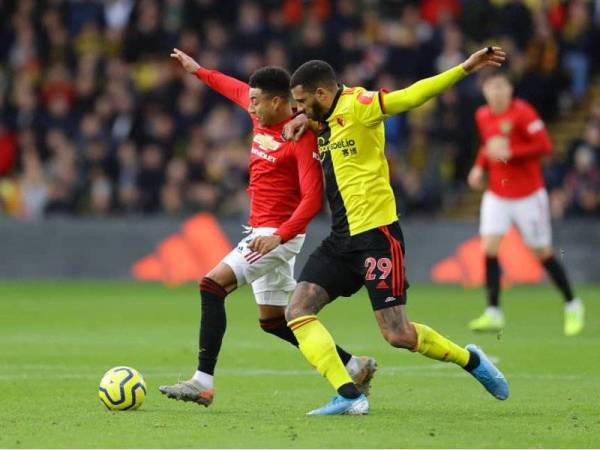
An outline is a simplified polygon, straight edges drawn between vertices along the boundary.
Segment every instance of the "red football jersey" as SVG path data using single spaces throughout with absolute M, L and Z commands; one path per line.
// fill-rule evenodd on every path
M 544 186 L 544 182 L 541 164 L 541 157 L 551 153 L 552 145 L 544 124 L 532 106 L 523 100 L 515 98 L 505 112 L 495 116 L 487 105 L 479 108 L 476 113 L 476 121 L 479 132 L 481 144 L 475 164 L 488 172 L 489 177 L 489 189 L 498 196 L 509 198 L 519 198 L 527 196 Z M 510 158 L 506 161 L 490 160 L 485 153 L 486 142 L 490 139 L 499 136 L 509 139 Z
M 323 188 L 321 168 L 317 148 L 316 136 L 312 131 L 306 132 L 298 142 L 286 141 L 281 138 L 282 128 L 292 117 L 278 124 L 268 127 L 261 126 L 254 114 L 250 114 L 253 124 L 253 138 L 249 166 L 250 177 L 248 191 L 250 198 L 250 211 L 249 224 L 254 227 L 277 227 L 275 234 L 280 236 L 284 242 L 305 231 L 308 224 L 321 208 Z M 217 71 L 200 68 L 195 75 L 209 86 L 246 110 L 249 106 L 249 85 Z

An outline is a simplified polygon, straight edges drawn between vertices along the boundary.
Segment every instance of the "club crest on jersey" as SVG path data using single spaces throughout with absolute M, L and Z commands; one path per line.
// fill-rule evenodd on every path
M 256 134 L 253 140 L 262 150 L 267 151 L 274 151 L 278 149 L 282 144 L 276 141 L 273 136 L 265 134 Z
M 503 134 L 509 134 L 512 128 L 512 122 L 508 121 L 502 121 L 500 125 L 500 129 Z
M 357 100 L 361 103 L 365 105 L 367 105 L 371 104 L 376 93 L 371 91 L 367 91 L 360 94 L 357 98 Z
M 336 117 L 336 121 L 339 126 L 344 127 L 345 125 L 345 120 L 343 116 L 341 115 Z

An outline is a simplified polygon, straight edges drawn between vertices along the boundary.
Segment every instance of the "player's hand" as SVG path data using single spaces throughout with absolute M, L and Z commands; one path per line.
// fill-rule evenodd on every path
M 506 162 L 510 159 L 511 155 L 509 145 L 509 141 L 506 137 L 502 136 L 495 136 L 486 141 L 486 147 L 485 152 L 487 157 L 491 160 L 497 160 L 501 161 Z
M 307 116 L 304 114 L 300 114 L 294 118 L 284 125 L 283 129 L 282 134 L 283 139 L 288 140 L 298 141 L 308 128 L 309 122 Z
M 264 255 L 272 250 L 282 243 L 282 238 L 276 234 L 271 236 L 260 236 L 256 237 L 248 244 L 248 248 L 253 251 L 260 253 Z
M 506 61 L 506 54 L 501 47 L 490 46 L 474 53 L 466 60 L 462 64 L 463 67 L 469 74 L 485 67 L 499 67 Z
M 191 73 L 195 73 L 201 66 L 191 57 L 175 47 L 170 55 L 170 57 L 175 59 L 179 61 L 182 66 L 187 72 Z
M 484 172 L 482 168 L 478 166 L 474 166 L 469 173 L 467 181 L 470 188 L 479 191 L 484 190 L 485 186 L 484 177 Z

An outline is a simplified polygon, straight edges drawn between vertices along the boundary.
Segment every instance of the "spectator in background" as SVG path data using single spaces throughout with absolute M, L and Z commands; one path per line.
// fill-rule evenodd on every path
M 140 192 L 140 205 L 142 212 L 148 214 L 158 212 L 160 205 L 160 189 L 164 180 L 164 162 L 163 153 L 160 147 L 155 144 L 150 144 L 143 148 L 141 156 L 141 165 L 139 174 L 137 180 L 137 187 Z
M 463 14 L 459 16 L 457 22 L 467 38 L 476 42 L 483 42 L 488 39 L 495 25 L 496 11 L 489 0 L 461 0 Z
M 546 118 L 557 116 L 559 98 L 585 99 L 592 69 L 600 61 L 592 43 L 600 28 L 600 1 L 526 2 L 519 0 L 404 0 L 400 2 L 356 0 L 333 0 L 272 2 L 232 0 L 225 4 L 216 0 L 70 0 L 43 2 L 21 0 L 0 3 L 0 184 L 9 197 L 28 196 L 11 202 L 10 214 L 19 215 L 17 205 L 39 205 L 28 209 L 30 218 L 42 217 L 43 212 L 73 214 L 186 214 L 202 208 L 224 214 L 241 214 L 247 208 L 245 143 L 251 128 L 246 117 L 199 83 L 176 72 L 167 55 L 174 45 L 195 56 L 204 66 L 215 67 L 244 78 L 260 65 L 281 65 L 291 70 L 310 58 L 328 59 L 346 80 L 369 89 L 397 89 L 459 61 L 465 50 L 487 39 L 498 41 L 508 50 L 518 94 L 530 100 Z M 411 116 L 392 118 L 385 124 L 393 185 L 399 196 L 399 209 L 409 213 L 438 211 L 461 191 L 474 148 L 471 114 L 481 99 L 475 95 L 474 85 L 467 82 Z M 573 163 L 553 164 L 558 191 Z M 173 181 L 171 171 L 185 174 L 185 182 Z
M 598 167 L 598 163 L 592 149 L 587 146 L 581 146 L 575 151 L 574 158 L 574 167 L 567 173 L 564 185 L 564 189 L 566 200 L 566 215 L 587 216 L 597 216 L 600 212 L 600 171 Z
M 89 197 L 90 201 L 89 208 L 91 214 L 97 216 L 103 216 L 112 212 L 112 185 L 109 179 L 101 167 L 97 166 L 92 169 L 90 174 Z
M 527 92 L 527 99 L 536 105 L 542 117 L 546 119 L 554 117 L 557 112 L 559 91 L 564 87 L 562 73 L 559 64 L 559 44 L 554 37 L 547 18 L 545 14 L 539 12 L 534 15 L 534 34 L 528 42 L 526 47 L 524 72 L 519 83 L 520 90 Z
M 580 101 L 584 96 L 588 87 L 589 71 L 589 57 L 587 56 L 591 51 L 592 41 L 591 43 L 592 33 L 590 23 L 589 9 L 585 1 L 581 0 L 573 0 L 569 6 L 567 21 L 562 30 L 562 37 L 564 57 L 565 64 L 571 75 L 571 93 L 575 101 Z
M 24 219 L 31 220 L 39 219 L 44 212 L 44 208 L 49 194 L 47 181 L 44 173 L 42 164 L 39 158 L 38 153 L 35 149 L 31 148 L 22 151 L 22 165 L 23 169 L 20 182 L 21 197 L 20 214 Z
M 116 179 L 116 201 L 117 209 L 122 212 L 136 212 L 139 199 L 139 192 L 137 184 L 139 169 L 138 157 L 136 152 L 136 148 L 134 143 L 130 141 L 124 141 L 117 147 L 118 175 Z
M 582 137 L 574 138 L 567 151 L 567 164 L 571 166 L 575 164 L 576 154 L 578 150 L 584 147 L 589 149 L 595 162 L 595 165 L 600 168 L 600 121 L 592 117 L 588 122 L 584 130 Z
M 510 36 L 515 42 L 519 50 L 524 50 L 530 38 L 533 27 L 532 18 L 532 13 L 522 0 L 508 0 L 498 10 L 496 26 L 496 34 L 502 36 Z
M 5 125 L 0 118 L 0 177 L 8 175 L 12 170 L 15 163 L 17 154 L 16 149 L 16 135 Z
M 576 138 L 572 140 L 567 151 L 567 157 L 565 161 L 554 161 L 547 169 L 546 176 L 550 180 L 552 188 L 550 199 L 552 215 L 556 218 L 561 218 L 565 216 L 592 216 L 600 214 L 600 185 L 598 184 L 600 171 L 600 122 L 592 115 L 581 138 Z

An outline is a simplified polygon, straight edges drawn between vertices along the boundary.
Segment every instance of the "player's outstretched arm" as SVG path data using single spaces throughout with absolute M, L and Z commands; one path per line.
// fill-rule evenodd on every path
M 481 49 L 469 56 L 461 65 L 468 74 L 472 73 L 487 67 L 501 67 L 506 59 L 506 54 L 501 47 L 490 46 L 483 49 Z
M 232 77 L 230 77 L 216 70 L 210 70 L 203 67 L 191 57 L 179 49 L 175 48 L 170 55 L 170 57 L 177 60 L 187 72 L 194 74 L 210 87 L 246 110 L 249 105 L 249 86 L 245 83 Z
M 440 94 L 469 74 L 479 70 L 485 67 L 499 67 L 506 60 L 506 53 L 499 47 L 487 47 L 474 53 L 466 60 L 461 64 L 435 76 L 421 80 L 404 89 L 391 92 L 382 96 L 383 107 L 385 114 L 398 114 L 417 107 L 423 104 L 430 99 Z
M 176 48 L 175 47 L 170 55 L 170 57 L 177 60 L 186 71 L 192 74 L 195 74 L 197 70 L 202 66 L 191 57 L 182 51 Z

